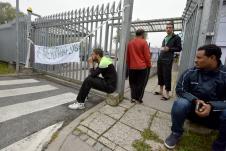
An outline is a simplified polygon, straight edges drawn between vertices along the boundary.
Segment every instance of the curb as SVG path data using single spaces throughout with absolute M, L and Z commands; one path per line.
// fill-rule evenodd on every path
M 50 144 L 46 147 L 48 148 L 44 150 L 47 151 L 60 151 L 61 148 L 69 134 L 72 133 L 72 132 L 75 128 L 76 127 L 80 124 L 81 120 L 85 119 L 86 118 L 92 113 L 98 110 L 103 107 L 106 103 L 104 102 L 102 102 L 100 103 L 89 110 L 82 114 L 74 120 L 68 125 L 62 129 L 59 133 L 58 137 Z

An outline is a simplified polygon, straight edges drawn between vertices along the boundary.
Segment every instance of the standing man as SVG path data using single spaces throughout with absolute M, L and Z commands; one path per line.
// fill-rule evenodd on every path
M 142 100 L 145 88 L 148 80 L 151 64 L 150 50 L 148 45 L 145 39 L 145 31 L 142 29 L 138 29 L 136 32 L 136 37 L 133 39 L 128 43 L 127 52 L 127 64 L 129 71 L 129 81 L 131 92 L 131 103 L 134 103 L 136 100 L 139 104 L 140 103 L 144 102 Z
M 95 48 L 92 53 L 88 60 L 89 67 L 91 67 L 90 70 L 90 74 L 84 81 L 81 87 L 77 97 L 76 99 L 76 103 L 74 103 L 68 106 L 71 109 L 84 109 L 85 107 L 85 102 L 84 104 L 86 97 L 87 97 L 90 90 L 92 88 L 108 93 L 113 93 L 116 89 L 117 80 L 117 76 L 115 68 L 110 58 L 103 56 L 103 52 L 102 49 L 98 48 Z M 98 66 L 95 70 L 94 68 L 94 64 L 95 62 L 98 63 Z M 101 74 L 103 78 L 99 77 L 99 74 Z
M 162 46 L 160 50 L 160 54 L 157 63 L 157 67 L 158 81 L 158 85 L 160 85 L 160 90 L 159 92 L 155 92 L 155 95 L 162 95 L 162 100 L 168 100 L 169 98 L 169 91 L 171 91 L 171 80 L 173 60 L 174 56 L 174 52 L 179 52 L 182 50 L 181 43 L 181 38 L 177 35 L 174 34 L 174 27 L 173 22 L 169 22 L 166 26 L 166 31 L 167 35 L 164 39 L 162 43 Z M 163 93 L 163 89 L 164 85 L 165 87 L 166 94 L 164 96 Z
M 195 67 L 192 68 L 185 71 L 180 78 L 177 84 L 176 91 L 178 97 L 176 101 L 174 102 L 171 113 L 172 124 L 171 128 L 172 132 L 166 139 L 164 143 L 167 148 L 173 149 L 180 139 L 183 133 L 183 126 L 185 119 L 188 119 L 208 127 L 219 130 L 219 136 L 214 142 L 212 146 L 212 151 L 226 151 L 226 67 L 222 65 L 220 60 L 222 52 L 220 47 L 210 44 L 212 45 L 206 45 L 199 48 L 196 54 Z

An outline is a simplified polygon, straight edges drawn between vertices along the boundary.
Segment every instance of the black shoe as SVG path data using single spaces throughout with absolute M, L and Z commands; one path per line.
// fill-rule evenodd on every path
M 164 142 L 164 146 L 165 144 L 166 148 L 171 149 L 175 148 L 176 144 L 177 144 L 181 137 L 181 134 L 176 133 L 172 132 L 166 139 Z

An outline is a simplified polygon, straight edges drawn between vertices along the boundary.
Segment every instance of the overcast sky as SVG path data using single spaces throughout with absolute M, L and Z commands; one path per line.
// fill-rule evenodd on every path
M 133 20 L 139 19 L 143 20 L 152 19 L 170 18 L 173 17 L 181 17 L 183 11 L 185 7 L 186 3 L 187 0 L 134 0 L 133 16 Z M 54 14 L 59 13 L 66 11 L 92 6 L 94 5 L 95 6 L 99 4 L 107 4 L 108 2 L 112 3 L 114 0 L 19 0 L 20 2 L 20 11 L 23 11 L 25 14 L 28 7 L 32 7 L 34 13 L 40 14 L 42 16 Z M 148 41 L 150 42 L 152 46 L 160 46 L 161 42 L 164 37 L 165 33 L 150 33 L 148 37 Z M 0 0 L 1 1 L 8 2 L 12 4 L 15 8 L 16 2 L 16 0 Z M 117 2 L 120 0 L 115 0 Z

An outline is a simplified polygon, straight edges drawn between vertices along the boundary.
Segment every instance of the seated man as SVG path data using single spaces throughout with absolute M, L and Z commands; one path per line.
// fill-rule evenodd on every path
M 91 68 L 90 69 L 90 74 L 84 81 L 78 94 L 77 99 L 76 97 L 77 102 L 72 104 L 68 106 L 71 109 L 83 109 L 86 107 L 85 106 L 84 102 L 91 88 L 92 88 L 109 93 L 113 93 L 116 89 L 117 80 L 117 76 L 115 68 L 110 58 L 103 56 L 103 52 L 101 49 L 97 48 L 95 49 L 94 49 L 92 54 L 90 58 L 89 56 L 88 63 Z M 95 62 L 98 63 L 98 66 L 95 70 L 94 68 L 94 64 Z M 102 74 L 103 79 L 97 75 Z
M 219 130 L 219 136 L 214 142 L 212 146 L 212 151 L 225 151 L 226 147 L 226 67 L 222 65 L 220 59 L 222 54 L 221 50 L 218 46 L 210 44 L 212 45 L 206 45 L 199 48 L 196 54 L 195 67 L 192 68 L 185 71 L 180 78 L 177 84 L 176 91 L 178 98 L 174 103 L 172 109 L 171 113 L 172 121 L 172 126 L 171 128 L 172 132 L 166 139 L 164 143 L 167 148 L 173 149 L 180 139 L 182 135 L 183 131 L 183 125 L 186 118 L 194 122 L 201 124 L 210 128 L 217 129 Z

